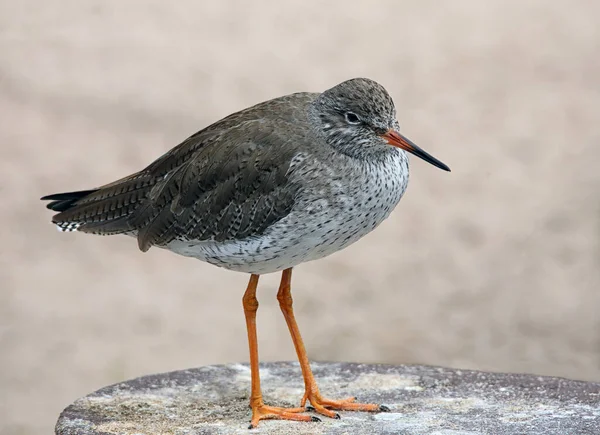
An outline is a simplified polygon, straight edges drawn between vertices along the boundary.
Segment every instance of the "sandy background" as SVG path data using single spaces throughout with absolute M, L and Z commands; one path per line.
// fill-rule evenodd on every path
M 51 215 L 37 199 L 44 194 L 96 186 L 136 171 L 198 129 L 234 111 L 263 100 L 300 90 L 322 90 L 350 77 L 366 76 L 381 82 L 395 98 L 403 133 L 452 167 L 450 175 L 413 158 L 411 186 L 397 210 L 378 230 L 342 253 L 296 268 L 294 286 L 297 315 L 312 359 L 431 364 L 501 371 L 519 371 L 600 380 L 600 61 L 599 2 L 524 1 L 396 2 L 271 2 L 67 1 L 1 0 L 0 5 L 0 236 L 0 434 L 50 434 L 58 413 L 75 398 L 110 383 L 145 374 L 202 365 L 248 360 L 241 297 L 248 277 L 155 249 L 140 254 L 133 239 L 58 233 L 49 223 Z M 275 299 L 277 276 L 261 280 L 259 322 L 260 351 L 262 360 L 293 360 L 294 351 Z

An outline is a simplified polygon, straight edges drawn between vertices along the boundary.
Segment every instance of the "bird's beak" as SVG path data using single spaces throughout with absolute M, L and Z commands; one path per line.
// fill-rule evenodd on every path
M 389 144 L 407 151 L 435 166 L 446 171 L 450 171 L 450 168 L 445 164 L 440 161 L 423 150 L 411 141 L 395 130 L 390 129 L 385 134 L 381 135 Z

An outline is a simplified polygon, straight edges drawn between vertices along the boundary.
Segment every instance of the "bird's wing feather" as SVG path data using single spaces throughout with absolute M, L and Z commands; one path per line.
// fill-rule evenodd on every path
M 302 130 L 295 127 L 305 121 L 307 104 L 315 98 L 315 94 L 298 93 L 265 102 L 231 115 L 194 134 L 139 172 L 96 189 L 47 196 L 42 199 L 52 200 L 51 208 L 60 212 L 53 217 L 53 222 L 63 229 L 99 234 L 137 234 L 140 249 L 146 250 L 153 245 L 164 245 L 175 239 L 190 240 L 222 240 L 240 239 L 261 234 L 270 225 L 288 214 L 294 203 L 298 187 L 290 181 L 289 172 L 291 163 L 297 152 L 295 144 L 307 139 L 300 136 Z
M 171 172 L 153 188 L 144 207 L 132 220 L 133 225 L 140 229 L 138 236 L 139 248 L 144 250 L 153 245 L 164 245 L 175 239 L 186 240 L 211 240 L 220 241 L 240 239 L 260 234 L 273 223 L 286 216 L 294 205 L 297 189 L 289 180 L 289 170 L 296 149 L 285 142 L 289 140 L 271 126 L 257 120 L 244 126 L 242 135 L 235 129 L 215 140 L 209 145 L 198 150 L 191 159 Z
M 289 182 L 289 168 L 297 149 L 289 142 L 295 140 L 293 135 L 282 121 L 251 120 L 216 134 L 198 134 L 174 149 L 140 172 L 100 188 L 77 201 L 73 207 L 56 215 L 53 220 L 56 224 L 77 222 L 79 231 L 100 234 L 137 233 L 139 248 L 145 251 L 154 245 L 165 245 L 174 239 L 187 240 L 232 240 L 259 235 L 273 223 L 287 215 L 294 204 L 297 188 Z

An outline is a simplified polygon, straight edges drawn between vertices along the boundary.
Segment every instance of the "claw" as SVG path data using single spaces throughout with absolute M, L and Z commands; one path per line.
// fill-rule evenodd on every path
M 379 411 L 382 412 L 389 412 L 391 411 L 390 408 L 384 405 L 380 405 L 379 407 Z
M 314 422 L 321 422 L 322 420 L 320 418 L 313 416 L 311 416 L 311 421 Z

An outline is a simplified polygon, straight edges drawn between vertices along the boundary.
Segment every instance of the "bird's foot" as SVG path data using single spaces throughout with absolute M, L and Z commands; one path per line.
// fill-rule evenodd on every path
M 387 407 L 382 405 L 374 404 L 356 403 L 356 397 L 351 397 L 339 400 L 332 400 L 323 398 L 318 391 L 314 392 L 306 392 L 301 402 L 303 408 L 308 400 L 312 406 L 305 408 L 309 411 L 314 411 L 325 416 L 336 419 L 340 419 L 340 415 L 334 411 L 338 410 L 345 411 L 381 412 L 388 412 L 391 410 Z
M 319 418 L 301 413 L 306 411 L 306 407 L 290 408 L 268 406 L 261 403 L 255 406 L 252 406 L 252 417 L 249 429 L 256 428 L 260 420 L 271 419 L 276 419 L 311 422 L 317 422 L 321 421 Z

